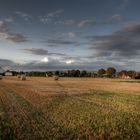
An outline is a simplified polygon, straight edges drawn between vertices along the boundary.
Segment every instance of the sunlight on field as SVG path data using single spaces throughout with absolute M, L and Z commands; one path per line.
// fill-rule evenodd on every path
M 128 139 L 135 140 L 139 139 L 140 135 L 140 83 L 136 82 L 126 81 L 118 79 L 104 79 L 82 78 L 62 78 L 58 81 L 54 81 L 53 78 L 28 78 L 27 76 L 27 81 L 21 81 L 16 78 L 8 78 L 3 79 L 0 83 L 0 121 L 1 125 L 0 130 L 0 135 L 2 139 L 9 139 L 7 140 L 16 139 L 68 139 L 89 139 L 93 140 L 96 139 L 103 140 L 101 139 L 130 140 Z

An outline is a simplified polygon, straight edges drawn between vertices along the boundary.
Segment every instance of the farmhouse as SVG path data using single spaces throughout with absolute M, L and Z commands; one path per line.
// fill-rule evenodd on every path
M 123 73 L 121 77 L 121 78 L 125 79 L 129 79 L 132 78 L 128 75 Z
M 119 78 L 126 79 L 130 79 L 132 78 L 128 75 L 127 71 L 121 71 L 119 74 Z
M 5 71 L 5 76 L 13 76 L 13 73 L 9 71 L 7 71 L 6 73 Z

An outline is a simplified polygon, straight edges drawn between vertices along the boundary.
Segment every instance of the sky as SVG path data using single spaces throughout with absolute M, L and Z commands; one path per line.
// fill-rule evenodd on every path
M 21 71 L 22 70 L 39 70 L 43 71 L 50 70 L 66 70 L 70 69 L 91 70 L 96 70 L 102 68 L 114 67 L 118 70 L 126 69 L 127 70 L 140 70 L 140 1 L 138 0 L 11 0 L 0 0 L 0 66 L 5 69 Z

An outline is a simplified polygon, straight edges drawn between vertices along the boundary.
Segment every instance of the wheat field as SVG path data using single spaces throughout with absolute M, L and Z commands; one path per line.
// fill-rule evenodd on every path
M 98 78 L 60 78 L 60 80 L 56 81 L 52 78 L 33 78 L 27 77 L 27 81 L 22 81 L 16 77 L 6 77 L 0 81 L 0 140 L 46 140 L 106 140 L 138 140 L 140 137 L 140 82 L 135 80 L 131 80 Z

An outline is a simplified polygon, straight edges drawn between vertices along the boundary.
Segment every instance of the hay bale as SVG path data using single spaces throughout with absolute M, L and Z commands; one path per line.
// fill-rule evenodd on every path
M 26 76 L 24 74 L 22 77 L 21 75 L 21 80 L 25 81 L 26 80 Z
M 17 75 L 18 79 L 22 78 L 21 77 L 21 75 Z
M 59 80 L 59 76 L 54 76 L 54 80 L 57 80 L 55 81 Z
M 0 79 L 1 81 L 3 77 L 1 76 L 3 75 L 0 75 Z

